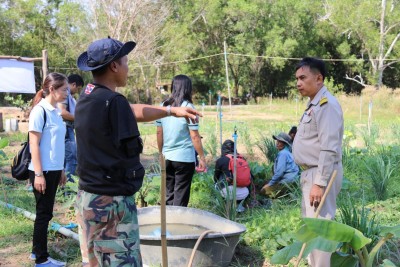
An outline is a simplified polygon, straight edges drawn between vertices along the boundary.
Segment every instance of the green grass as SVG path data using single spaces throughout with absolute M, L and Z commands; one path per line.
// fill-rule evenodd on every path
M 368 115 L 368 97 L 364 96 L 361 120 L 359 110 L 360 98 L 339 95 L 338 98 L 344 110 L 346 138 L 343 143 L 344 149 L 343 161 L 345 182 L 337 203 L 344 203 L 350 197 L 355 207 L 364 206 L 371 210 L 371 214 L 377 214 L 376 219 L 381 225 L 395 225 L 399 223 L 400 205 L 400 164 L 399 127 L 400 117 L 400 99 L 379 95 L 374 95 L 372 135 L 366 131 Z M 292 125 L 297 125 L 306 104 L 306 99 L 300 100 L 297 106 L 295 101 L 273 99 L 272 103 L 266 98 L 263 105 L 233 106 L 231 112 L 228 106 L 223 106 L 222 140 L 231 139 L 235 126 L 238 130 L 238 151 L 250 159 L 252 170 L 256 177 L 255 182 L 259 187 L 271 176 L 272 163 L 268 162 L 259 147 L 264 138 L 272 139 L 272 135 L 281 131 L 287 132 Z M 236 220 L 247 226 L 247 231 L 243 234 L 231 266 L 260 266 L 272 256 L 277 250 L 290 243 L 292 239 L 291 234 L 297 229 L 300 218 L 300 196 L 298 189 L 294 194 L 274 201 L 271 206 L 261 206 L 247 210 L 243 213 L 237 215 Z M 211 107 L 206 106 L 199 132 L 203 137 L 203 146 L 210 152 L 207 156 L 209 168 L 208 174 L 196 174 L 193 181 L 189 206 L 216 212 L 215 198 L 212 187 L 213 164 L 220 152 L 219 122 L 215 106 Z M 0 249 L 17 243 L 22 245 L 17 249 L 29 252 L 31 239 L 33 222 L 14 212 L 0 207 Z M 0 200 L 4 201 L 6 192 L 8 201 L 16 206 L 34 212 L 34 204 L 33 195 L 25 190 L 25 184 L 9 179 L 4 179 L 0 194 Z M 368 169 L 373 166 L 372 160 L 376 161 L 381 156 L 385 165 L 378 163 L 376 170 L 385 175 L 383 166 L 387 166 L 390 158 L 390 165 L 393 170 L 386 186 L 381 193 L 386 194 L 387 200 L 377 202 L 376 189 L 372 184 Z M 51 233 L 50 242 L 62 250 L 61 254 L 54 252 L 57 258 L 79 265 L 80 257 L 79 249 L 74 241 L 63 238 L 57 234 Z M 156 128 L 152 123 L 140 123 L 139 128 L 145 142 L 145 152 L 147 156 L 158 150 L 154 147 Z M 150 204 L 156 204 L 159 199 L 159 177 L 155 177 L 152 181 L 144 185 L 144 197 Z M 395 263 L 400 266 L 399 240 L 395 240 L 395 245 L 390 245 L 383 251 L 384 255 L 391 255 L 391 259 L 399 259 Z M 26 134 L 8 134 L 0 133 L 0 137 L 6 136 L 11 143 L 25 141 Z M 11 155 L 7 155 L 7 159 L 0 158 L 0 166 L 6 166 Z M 156 158 L 149 172 L 158 173 Z M 262 202 L 264 198 L 258 194 L 257 199 Z M 59 196 L 57 202 L 62 200 Z M 387 99 L 392 99 L 386 104 Z
M 28 219 L 22 215 L 5 207 L 1 206 L 0 209 L 0 220 L 1 224 L 0 233 L 0 247 L 5 247 L 9 245 L 13 240 L 13 236 L 18 236 L 22 237 L 27 241 L 31 239 L 31 234 L 33 231 L 33 222 Z

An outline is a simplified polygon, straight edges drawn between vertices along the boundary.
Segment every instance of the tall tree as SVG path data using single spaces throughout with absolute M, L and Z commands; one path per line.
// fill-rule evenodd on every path
M 325 0 L 325 8 L 326 12 L 325 17 L 336 28 L 338 33 L 345 35 L 350 39 L 353 38 L 359 41 L 363 45 L 357 56 L 358 58 L 368 60 L 370 64 L 370 73 L 366 76 L 366 81 L 362 78 L 361 74 L 355 77 L 347 77 L 364 85 L 368 82 L 375 84 L 379 88 L 383 83 L 384 72 L 386 68 L 398 62 L 400 53 L 397 48 L 400 35 L 400 3 L 396 0 L 377 0 L 365 1 L 359 0 L 331 1 Z
M 93 38 L 104 38 L 108 36 L 123 41 L 134 40 L 137 44 L 135 50 L 128 56 L 136 59 L 135 62 L 139 63 L 138 70 L 140 75 L 134 76 L 136 86 L 141 85 L 145 87 L 147 102 L 151 102 L 151 88 L 155 88 L 155 79 L 149 80 L 148 73 L 142 65 L 157 65 L 159 61 L 157 53 L 159 45 L 162 30 L 166 20 L 170 13 L 169 5 L 167 1 L 139 0 L 89 0 L 85 2 L 88 7 L 91 18 L 91 24 L 95 34 Z M 137 90 L 135 95 L 140 94 Z M 141 79 L 137 78 L 142 75 Z

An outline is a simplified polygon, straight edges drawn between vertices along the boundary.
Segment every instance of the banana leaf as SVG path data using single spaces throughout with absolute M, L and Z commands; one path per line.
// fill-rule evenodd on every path
M 331 255 L 331 267 L 354 267 L 359 263 L 358 258 L 353 255 L 349 254 L 342 253 L 340 252 L 336 252 Z
M 400 237 L 400 225 L 395 225 L 397 226 L 388 227 L 382 226 L 381 228 L 380 235 L 383 236 L 389 233 L 393 234 L 395 238 L 396 237 Z
M 354 228 L 347 225 L 330 220 L 313 218 L 303 218 L 306 227 L 299 230 L 296 236 L 297 239 L 303 242 L 307 242 L 309 238 L 313 236 L 313 233 L 324 238 L 332 241 L 343 242 L 347 242 L 356 250 L 360 249 L 371 242 L 371 239 L 364 236 L 361 232 Z
M 387 259 L 385 259 L 384 261 L 383 259 L 383 263 L 379 266 L 382 267 L 396 267 L 396 265 L 391 261 Z
M 300 242 L 294 242 L 294 243 L 278 251 L 272 256 L 271 261 L 272 264 L 285 264 L 285 265 L 294 257 L 298 255 L 299 255 L 302 245 L 302 243 Z

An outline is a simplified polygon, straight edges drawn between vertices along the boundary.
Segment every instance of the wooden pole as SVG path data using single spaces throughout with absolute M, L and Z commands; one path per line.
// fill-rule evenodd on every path
M 227 56 L 227 48 L 226 41 L 224 41 L 224 53 L 225 63 L 226 75 L 226 79 L 228 90 L 229 103 L 230 109 L 230 114 L 232 118 L 231 98 L 231 95 L 229 79 L 228 65 Z
M 223 131 L 222 126 L 223 128 L 222 123 L 222 101 L 220 93 L 218 96 L 218 108 L 219 112 L 218 114 L 219 120 L 220 138 L 220 146 L 222 150 L 222 129 Z
M 3 116 L 1 115 L 3 115 L 0 111 L 0 131 L 1 133 L 4 129 L 3 128 Z
M 18 56 L 0 56 L 0 59 L 14 59 L 20 61 L 31 62 L 38 61 L 42 61 L 42 58 L 30 58 Z
M 270 95 L 269 99 L 270 97 L 270 102 L 269 100 L 270 103 L 269 107 L 271 111 L 272 109 L 272 97 L 273 95 L 271 91 Z
M 166 170 L 164 154 L 160 153 L 161 178 L 161 208 L 160 212 L 161 214 L 161 236 L 162 258 L 162 267 L 168 267 L 167 247 L 166 230 Z
M 323 206 L 327 196 L 329 192 L 330 191 L 337 174 L 337 170 L 334 170 L 331 176 L 331 178 L 325 191 L 322 198 L 320 203 L 314 216 L 316 218 L 318 218 L 320 212 Z M 298 267 L 299 264 L 304 252 L 306 247 L 306 243 L 303 243 L 302 247 L 296 262 L 295 267 Z
M 368 116 L 368 133 L 370 137 L 371 135 L 372 119 L 372 108 L 373 106 L 372 97 L 369 103 Z
M 204 112 L 205 104 L 203 101 L 202 106 L 202 114 L 203 116 L 201 118 L 201 124 L 204 125 Z
M 48 55 L 47 50 L 42 50 L 42 65 L 43 79 L 43 83 L 47 75 L 48 71 Z

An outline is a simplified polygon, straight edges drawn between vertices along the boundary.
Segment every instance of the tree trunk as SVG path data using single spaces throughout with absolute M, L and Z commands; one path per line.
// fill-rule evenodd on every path
M 152 98 L 150 90 L 148 87 L 148 85 L 145 86 L 147 86 L 146 89 L 146 100 L 147 104 L 152 105 Z
M 384 52 L 385 29 L 385 18 L 386 4 L 386 0 L 382 0 L 382 5 L 380 25 L 380 38 L 379 45 L 378 64 L 376 65 L 377 69 L 376 71 L 377 75 L 377 79 L 376 88 L 379 89 L 382 85 L 383 72 L 384 68 L 383 66 L 385 57 Z

